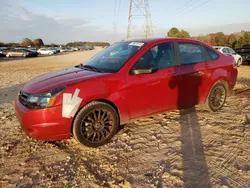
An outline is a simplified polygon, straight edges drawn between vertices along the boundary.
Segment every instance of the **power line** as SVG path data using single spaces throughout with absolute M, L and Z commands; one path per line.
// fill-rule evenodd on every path
M 184 11 L 190 7 L 198 3 L 200 0 L 196 0 L 196 1 L 186 7 L 180 11 L 177 12 L 177 15 Z M 193 0 L 189 1 L 191 2 Z
M 183 15 L 185 15 L 191 12 L 192 12 L 198 8 L 208 3 L 210 0 L 208 0 L 206 1 L 198 6 L 197 6 L 194 8 L 186 12 L 185 11 Z
M 115 24 L 116 20 L 117 4 L 117 0 L 115 0 L 115 1 L 114 5 L 115 3 L 114 11 L 113 24 L 114 30 L 116 33 L 116 22 Z
M 189 1 L 188 1 L 184 4 L 175 10 L 178 10 L 176 11 L 180 10 L 185 7 L 185 6 L 189 4 L 193 1 L 195 0 L 191 0 Z
M 120 8 L 121 0 L 115 0 L 115 6 L 114 13 L 113 24 L 114 30 L 116 33 L 117 27 L 117 22 L 120 11 Z

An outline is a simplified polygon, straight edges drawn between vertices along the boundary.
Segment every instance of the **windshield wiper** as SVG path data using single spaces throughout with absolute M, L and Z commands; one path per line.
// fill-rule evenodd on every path
M 86 65 L 80 64 L 80 67 L 86 69 L 91 70 L 97 72 L 104 72 L 99 69 L 91 65 Z

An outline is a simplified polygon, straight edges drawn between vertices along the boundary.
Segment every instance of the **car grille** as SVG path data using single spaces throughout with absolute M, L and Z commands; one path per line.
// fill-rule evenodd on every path
M 25 93 L 27 92 L 20 91 L 19 96 L 19 100 L 22 105 L 23 103 L 23 105 L 28 107 L 29 105 L 28 101 L 27 101 L 30 95 L 31 94 Z

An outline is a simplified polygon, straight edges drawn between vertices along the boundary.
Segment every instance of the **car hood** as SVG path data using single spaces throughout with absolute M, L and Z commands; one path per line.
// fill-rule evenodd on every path
M 78 82 L 86 80 L 92 78 L 101 76 L 110 73 L 102 73 L 91 71 L 86 70 L 75 67 L 73 68 L 65 69 L 50 73 L 42 75 L 33 79 L 24 85 L 23 90 L 22 88 L 23 91 L 31 94 L 40 93 L 52 90 L 56 88 L 64 86 Z

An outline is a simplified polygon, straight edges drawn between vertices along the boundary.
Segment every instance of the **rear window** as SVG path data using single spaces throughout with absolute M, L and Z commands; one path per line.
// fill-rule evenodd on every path
M 219 54 L 213 50 L 207 47 L 205 47 L 206 50 L 210 59 L 213 60 L 217 60 L 219 58 Z

